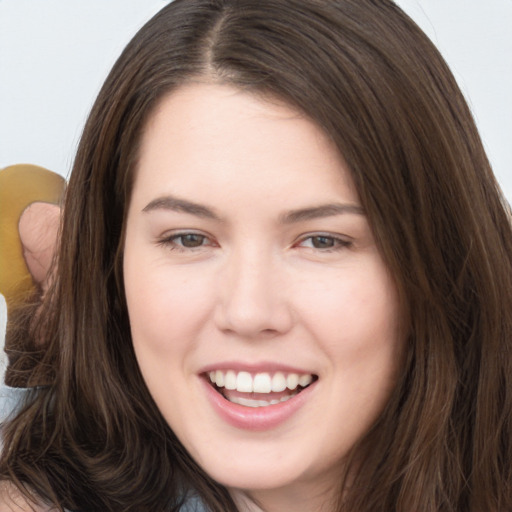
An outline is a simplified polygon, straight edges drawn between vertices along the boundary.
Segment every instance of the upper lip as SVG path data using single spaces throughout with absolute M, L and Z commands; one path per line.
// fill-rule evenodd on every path
M 261 373 L 272 373 L 276 372 L 291 373 L 316 375 L 315 372 L 308 369 L 270 361 L 264 361 L 255 363 L 253 362 L 250 363 L 237 361 L 219 361 L 219 362 L 206 365 L 199 370 L 199 375 L 213 371 L 219 370 L 223 371 L 232 370 L 239 372 L 245 371 L 252 374 Z

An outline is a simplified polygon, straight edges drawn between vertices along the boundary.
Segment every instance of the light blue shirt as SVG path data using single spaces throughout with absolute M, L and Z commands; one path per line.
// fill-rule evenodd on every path
M 0 424 L 14 415 L 21 405 L 29 390 L 24 388 L 14 388 L 3 385 L 0 388 Z

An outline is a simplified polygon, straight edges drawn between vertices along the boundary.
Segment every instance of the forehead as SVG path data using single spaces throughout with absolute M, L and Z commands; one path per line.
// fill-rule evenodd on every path
M 216 190 L 225 194 L 249 186 L 256 192 L 261 188 L 263 193 L 269 193 L 272 184 L 281 192 L 309 194 L 317 188 L 345 188 L 350 195 L 356 196 L 350 175 L 336 147 L 318 126 L 295 109 L 278 100 L 263 98 L 227 85 L 193 83 L 181 87 L 162 99 L 150 117 L 143 133 L 136 175 L 134 194 L 142 189 L 156 193 L 156 189 L 170 187 L 165 192 L 193 194 L 197 196 Z

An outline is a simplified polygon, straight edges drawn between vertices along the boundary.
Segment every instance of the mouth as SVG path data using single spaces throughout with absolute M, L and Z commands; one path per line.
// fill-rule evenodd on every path
M 204 377 L 211 386 L 229 402 L 247 407 L 257 408 L 268 407 L 285 402 L 296 396 L 318 379 L 315 374 L 286 372 L 267 372 L 251 373 L 246 371 L 224 370 L 214 370 L 204 374 Z

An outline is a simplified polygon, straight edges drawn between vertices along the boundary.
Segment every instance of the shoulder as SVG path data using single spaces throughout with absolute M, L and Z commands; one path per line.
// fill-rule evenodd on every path
M 21 493 L 21 492 L 13 483 L 6 481 L 0 481 L 0 512 L 55 512 L 56 508 L 40 503 L 34 502 Z
M 0 423 L 9 419 L 17 413 L 22 405 L 24 400 L 28 397 L 31 390 L 28 388 L 15 388 L 0 384 Z
M 198 496 L 194 495 L 187 499 L 183 505 L 180 509 L 180 512 L 207 512 L 207 510 Z

